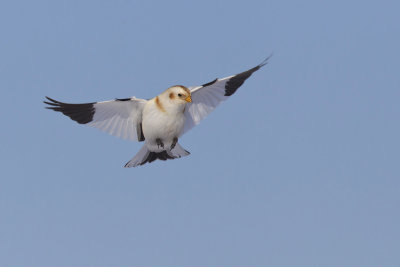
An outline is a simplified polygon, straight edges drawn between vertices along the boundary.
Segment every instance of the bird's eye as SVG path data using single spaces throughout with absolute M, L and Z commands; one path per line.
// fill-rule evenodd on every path
M 181 95 L 179 92 L 178 97 L 182 97 L 182 93 Z

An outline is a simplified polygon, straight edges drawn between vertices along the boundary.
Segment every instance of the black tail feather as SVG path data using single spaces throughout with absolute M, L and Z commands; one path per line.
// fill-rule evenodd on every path
M 168 159 L 172 159 L 176 158 L 172 156 L 167 153 L 167 151 L 163 150 L 165 151 L 159 152 L 149 152 L 148 156 L 147 157 L 144 161 L 139 164 L 142 165 L 143 165 L 148 162 L 149 163 L 150 163 L 158 159 L 164 161 Z

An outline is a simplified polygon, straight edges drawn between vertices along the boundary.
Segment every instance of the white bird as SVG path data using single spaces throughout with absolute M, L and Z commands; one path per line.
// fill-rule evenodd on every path
M 157 159 L 163 160 L 179 158 L 191 154 L 180 146 L 178 140 L 181 136 L 197 124 L 210 113 L 223 101 L 236 92 L 245 80 L 267 63 L 269 57 L 255 67 L 241 73 L 221 79 L 216 79 L 203 85 L 189 88 L 181 85 L 172 86 L 157 96 L 149 100 L 139 99 L 135 97 L 99 102 L 80 104 L 70 104 L 57 101 L 48 97 L 44 103 L 50 105 L 45 108 L 60 112 L 81 124 L 87 124 L 115 136 L 136 141 L 146 141 L 138 153 L 127 163 L 124 167 L 134 167 L 155 161 Z

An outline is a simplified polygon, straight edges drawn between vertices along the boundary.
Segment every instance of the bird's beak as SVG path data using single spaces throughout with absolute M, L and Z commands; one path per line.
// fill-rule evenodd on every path
M 190 103 L 192 102 L 191 96 L 189 95 L 185 98 L 185 102 L 186 101 Z

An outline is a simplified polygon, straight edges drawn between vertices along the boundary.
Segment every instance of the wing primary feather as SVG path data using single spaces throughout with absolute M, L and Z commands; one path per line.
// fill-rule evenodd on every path
M 109 127 L 111 127 L 110 130 L 110 134 L 113 135 L 117 135 L 117 126 L 119 121 L 119 117 L 117 117 L 115 116 L 112 120 L 112 125 Z
M 115 127 L 115 136 L 117 137 L 121 137 L 121 128 L 122 128 L 121 126 L 122 122 L 121 118 L 117 118 L 115 122 L 114 121 Z
M 147 101 L 142 99 L 134 98 L 136 97 L 118 99 L 106 101 L 80 104 L 71 104 L 58 101 L 46 96 L 44 103 L 46 104 L 46 109 L 50 109 L 62 113 L 80 124 L 87 124 L 115 136 L 136 141 L 145 139 L 140 126 L 143 107 Z
M 95 111 L 94 105 L 96 102 L 91 103 L 77 104 L 73 104 L 65 103 L 58 101 L 46 96 L 46 97 L 50 102 L 46 101 L 42 101 L 46 104 L 51 106 L 45 108 L 51 109 L 60 112 L 69 117 L 73 120 L 81 124 L 85 124 L 90 122 L 94 119 L 93 118 Z
M 256 71 L 268 63 L 268 61 L 272 55 L 271 53 L 271 55 L 258 65 L 257 66 L 246 71 L 233 76 L 233 77 L 228 80 L 225 85 L 225 96 L 230 96 L 235 93 L 238 88 Z
M 204 103 L 207 110 L 207 113 L 213 110 L 215 106 L 217 106 L 216 102 L 215 104 L 215 99 L 213 98 L 213 94 L 210 92 L 208 92 L 204 94 L 204 99 L 205 99 Z
M 112 129 L 111 130 L 113 119 L 115 118 L 111 117 L 112 118 L 108 119 L 104 125 L 104 131 L 108 132 L 112 135 L 111 131 Z
M 248 70 L 238 74 L 219 79 L 217 79 L 199 86 L 190 87 L 193 102 L 189 105 L 185 112 L 186 121 L 183 133 L 185 133 L 196 125 L 216 108 L 219 104 L 230 96 L 234 94 L 237 90 L 253 73 L 262 67 L 267 64 L 272 55 L 271 54 L 258 65 Z
M 128 137 L 128 133 L 129 119 L 125 120 L 121 123 L 124 125 L 121 126 L 122 132 L 122 137 L 123 139 L 127 139 Z
M 271 53 L 268 57 L 261 62 L 258 66 L 261 67 L 266 66 L 264 65 L 268 64 L 269 59 L 273 56 L 273 53 Z

